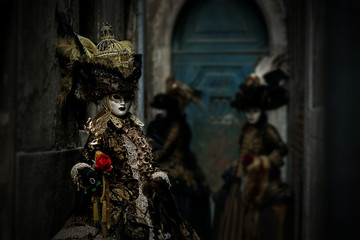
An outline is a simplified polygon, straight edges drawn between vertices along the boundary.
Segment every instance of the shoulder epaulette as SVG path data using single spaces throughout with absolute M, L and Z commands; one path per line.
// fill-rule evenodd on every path
M 102 110 L 95 116 L 93 120 L 89 119 L 87 123 L 84 127 L 85 130 L 89 131 L 89 132 L 94 138 L 94 139 L 91 144 L 94 145 L 98 144 L 98 143 L 101 138 L 102 134 L 106 131 L 107 127 L 107 124 L 110 119 L 110 114 L 103 110 Z

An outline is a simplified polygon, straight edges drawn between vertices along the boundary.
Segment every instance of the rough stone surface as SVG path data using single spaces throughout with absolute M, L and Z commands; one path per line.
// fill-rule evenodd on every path
M 0 150 L 1 154 L 0 159 L 0 199 L 1 204 L 0 213 L 0 239 L 8 240 L 12 238 L 12 223 L 14 218 L 13 209 L 13 202 L 14 162 L 14 143 L 15 137 L 14 130 L 15 104 L 14 100 L 15 94 L 16 64 L 16 40 L 16 31 L 15 27 L 17 22 L 16 15 L 16 1 L 2 1 L 0 7 L 4 12 L 8 12 L 0 15 L 1 22 L 5 23 L 2 30 L 2 36 L 0 42 L 1 55 L 0 74 L 0 143 Z
M 32 239 L 47 240 L 57 232 L 64 223 L 70 211 L 81 198 L 82 193 L 76 191 L 69 175 L 70 169 L 79 156 L 80 148 L 86 140 L 86 133 L 80 131 L 87 118 L 86 105 L 74 106 L 70 108 L 60 109 L 58 96 L 60 89 L 60 71 L 55 49 L 57 37 L 57 26 L 55 16 L 56 8 L 65 14 L 76 33 L 89 37 L 96 42 L 100 28 L 105 20 L 112 24 L 119 39 L 126 37 L 132 38 L 136 30 L 135 24 L 136 16 L 134 3 L 124 0 L 78 1 L 58 0 L 54 1 L 38 0 L 31 1 L 17 0 L 15 1 L 1 1 L 2 12 L 1 19 L 4 24 L 0 47 L 2 51 L 1 59 L 0 130 L 1 143 L 0 174 L 0 191 L 2 207 L 0 211 L 0 239 Z
M 319 1 L 315 4 L 310 4 L 310 2 L 298 1 L 293 1 L 288 7 L 289 18 L 288 22 L 289 30 L 289 56 L 291 64 L 292 74 L 292 78 L 289 83 L 290 95 L 289 118 L 289 143 L 290 149 L 289 156 L 291 160 L 288 174 L 291 180 L 295 195 L 295 239 L 321 239 L 322 225 L 321 217 L 324 213 L 323 199 L 325 182 L 324 183 L 325 167 L 326 169 L 324 154 L 324 102 L 322 98 L 324 94 L 324 87 L 319 87 L 324 80 L 322 74 L 319 74 L 324 70 L 320 67 L 324 62 L 324 13 L 325 1 Z
M 147 66 L 145 74 L 148 103 L 157 93 L 165 91 L 165 81 L 167 77 L 171 76 L 172 72 L 171 59 L 172 51 L 171 47 L 174 28 L 176 22 L 183 7 L 189 1 L 183 0 L 149 0 L 144 3 L 146 3 L 146 66 Z M 287 49 L 286 24 L 285 19 L 286 11 L 283 0 L 255 0 L 260 9 L 267 23 L 270 42 L 270 53 L 277 54 L 286 53 Z M 147 107 L 147 122 L 151 121 L 159 111 Z M 281 134 L 286 136 L 286 127 L 283 129 L 283 121 L 274 121 L 275 126 L 279 128 Z M 286 118 L 286 111 L 278 111 L 273 114 L 275 119 Z
M 31 153 L 18 153 L 16 164 L 17 171 L 16 178 L 16 213 L 15 225 L 17 230 L 14 239 L 48 239 L 58 231 L 77 204 L 80 204 L 82 193 L 76 191 L 76 188 L 70 176 L 70 171 L 75 162 L 79 159 L 80 155 L 81 149 L 75 149 L 71 150 Z
M 36 0 L 31 2 L 27 1 L 21 1 L 19 8 L 19 13 L 18 52 L 19 56 L 18 73 L 16 84 L 16 100 L 17 104 L 16 115 L 16 137 L 17 151 L 41 151 L 53 149 L 57 146 L 59 148 L 68 148 L 75 147 L 78 134 L 72 130 L 77 129 L 76 122 L 67 116 L 65 121 L 61 121 L 62 117 L 60 112 L 58 99 L 60 84 L 59 66 L 57 61 L 55 47 L 56 47 L 57 27 L 55 20 L 55 13 L 56 1 L 50 1 Z M 61 133 L 62 141 L 58 142 L 57 133 Z M 67 132 L 66 137 L 63 137 L 62 132 Z M 60 126 L 59 122 L 67 124 Z

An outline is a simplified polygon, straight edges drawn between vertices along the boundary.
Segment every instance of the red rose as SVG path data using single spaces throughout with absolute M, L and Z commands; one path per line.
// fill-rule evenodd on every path
M 110 171 L 112 168 L 112 164 L 111 160 L 109 156 L 105 154 L 101 154 L 96 158 L 95 167 L 97 169 L 106 172 Z
M 242 158 L 241 161 L 243 165 L 245 168 L 251 164 L 253 163 L 255 155 L 252 153 L 247 153 L 249 154 L 245 154 Z

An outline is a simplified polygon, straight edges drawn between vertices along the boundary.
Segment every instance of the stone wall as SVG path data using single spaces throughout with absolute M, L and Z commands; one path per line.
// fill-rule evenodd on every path
M 360 26 L 359 10 L 360 2 L 347 0 L 341 1 L 327 0 L 325 6 L 324 48 L 324 64 L 322 68 L 324 75 L 323 87 L 326 109 L 325 120 L 325 150 L 324 169 L 324 175 L 322 187 L 323 199 L 322 204 L 323 210 L 321 234 L 321 239 L 359 239 L 360 193 L 358 186 L 360 179 L 359 171 L 360 167 L 359 155 L 360 143 L 360 130 L 359 126 L 360 118 L 359 104 L 360 100 L 360 83 L 359 79 L 360 73 L 360 32 L 355 30 Z
M 2 14 L 1 18 L 4 28 L 4 32 L 1 47 L 3 54 L 1 58 L 1 94 L 0 123 L 1 149 L 2 155 L 0 159 L 0 190 L 2 206 L 0 212 L 0 238 L 5 240 L 10 239 L 41 239 L 48 240 L 60 229 L 66 219 L 81 199 L 81 194 L 76 191 L 69 174 L 70 169 L 79 156 L 83 142 L 81 129 L 85 119 L 94 114 L 94 107 L 87 107 L 87 111 L 81 111 L 76 108 L 61 110 L 59 106 L 60 74 L 59 66 L 55 52 L 57 33 L 57 26 L 55 18 L 55 9 L 65 13 L 76 32 L 97 42 L 102 21 L 108 21 L 114 28 L 116 38 L 136 40 L 136 24 L 136 1 L 87 1 L 83 0 L 75 1 L 67 1 L 63 0 L 51 1 L 38 0 L 30 1 L 15 0 L 1 3 Z
M 167 77 L 171 76 L 172 72 L 172 37 L 175 25 L 182 10 L 189 1 L 183 0 L 150 0 L 146 2 L 146 55 L 145 60 L 146 70 L 145 74 L 146 84 L 146 98 L 145 103 L 146 123 L 154 119 L 156 115 L 160 110 L 154 109 L 149 107 L 149 103 L 157 93 L 165 91 L 165 81 Z M 261 11 L 266 22 L 267 29 L 269 36 L 270 54 L 287 54 L 287 37 L 286 14 L 286 6 L 282 0 L 256 0 L 256 3 Z M 268 113 L 268 121 L 277 128 L 282 138 L 286 143 L 288 138 L 287 125 L 287 113 L 288 107 L 285 106 Z M 287 181 L 289 177 L 287 175 L 288 170 L 287 157 L 283 168 L 282 166 L 282 178 Z
M 145 75 L 146 83 L 146 97 L 148 103 L 157 93 L 165 91 L 165 79 L 171 75 L 171 52 L 172 36 L 176 22 L 183 7 L 189 1 L 183 0 L 148 0 L 146 3 L 146 21 L 145 25 L 146 41 L 146 56 L 145 60 L 146 66 L 146 71 Z M 286 53 L 287 49 L 286 26 L 286 9 L 283 0 L 255 0 L 262 13 L 266 22 L 268 28 L 270 44 L 270 54 L 277 54 Z M 270 113 L 269 121 L 275 125 L 284 139 L 287 139 L 286 126 L 286 108 L 281 109 Z M 151 121 L 155 116 L 158 110 L 148 108 L 146 111 L 147 121 Z
M 321 217 L 324 213 L 323 203 L 324 189 L 325 160 L 324 155 L 324 138 L 323 134 L 324 122 L 324 101 L 323 97 L 324 93 L 324 79 L 322 66 L 324 63 L 324 9 L 325 5 L 324 1 L 289 1 L 288 21 L 289 37 L 289 51 L 292 73 L 292 80 L 290 84 L 289 131 L 289 138 L 291 166 L 290 168 L 291 182 L 295 192 L 295 239 L 321 239 Z
M 294 230 L 296 238 L 294 239 L 300 239 L 301 229 L 302 202 L 304 157 L 304 145 L 305 141 L 304 136 L 305 112 L 305 90 L 306 72 L 304 68 L 306 65 L 304 53 L 305 42 L 305 27 L 303 24 L 305 17 L 300 15 L 305 13 L 304 4 L 300 1 L 289 3 L 288 16 L 289 57 L 290 58 L 291 80 L 289 84 L 290 97 L 288 121 L 289 131 L 289 157 L 292 161 L 289 161 L 289 173 L 291 181 L 290 182 L 294 190 L 295 204 L 295 219 Z
M 2 206 L 0 212 L 0 239 L 12 239 L 12 230 L 14 217 L 13 212 L 14 200 L 13 196 L 14 174 L 14 161 L 15 157 L 14 146 L 15 141 L 14 126 L 15 126 L 14 119 L 14 104 L 15 89 L 16 65 L 16 28 L 17 24 L 16 9 L 17 4 L 16 1 L 8 2 L 1 2 L 1 9 L 3 14 L 0 14 L 1 22 L 9 22 L 4 27 L 3 32 L 6 38 L 2 37 L 0 41 L 0 46 L 2 54 L 1 61 L 0 105 L 0 137 L 1 141 L 0 148 L 1 155 L 0 160 L 0 188 L 1 204 Z

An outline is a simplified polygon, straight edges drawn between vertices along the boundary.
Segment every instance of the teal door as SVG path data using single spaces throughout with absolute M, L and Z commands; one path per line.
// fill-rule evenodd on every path
M 213 191 L 217 191 L 222 184 L 221 174 L 234 161 L 238 158 L 238 139 L 239 131 L 244 123 L 244 117 L 234 109 L 230 107 L 230 103 L 238 90 L 238 86 L 244 81 L 246 76 L 252 72 L 259 56 L 268 52 L 268 40 L 265 25 L 257 7 L 252 1 L 242 0 L 212 0 L 208 1 L 198 0 L 196 1 L 188 1 L 178 19 L 174 31 L 172 46 L 172 67 L 173 75 L 179 80 L 202 92 L 202 106 L 198 107 L 190 104 L 186 111 L 188 123 L 191 127 L 193 135 L 192 142 L 192 149 L 195 153 Z

